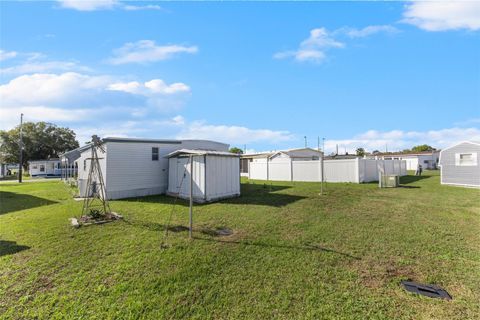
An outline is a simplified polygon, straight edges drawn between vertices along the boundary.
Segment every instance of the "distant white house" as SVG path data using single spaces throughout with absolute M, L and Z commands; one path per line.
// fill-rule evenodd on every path
M 48 159 L 46 160 L 37 160 L 29 161 L 29 172 L 30 176 L 34 177 L 43 176 L 61 176 L 61 168 L 60 159 Z
M 456 185 L 470 187 L 480 187 L 480 142 L 466 141 L 465 142 L 461 142 L 445 149 L 441 150 L 439 165 L 441 169 L 441 184 Z
M 240 170 L 242 176 L 249 176 L 249 162 L 266 162 L 270 163 L 275 162 L 290 161 L 307 161 L 318 160 L 322 158 L 323 152 L 310 148 L 298 148 L 296 149 L 292 149 L 276 151 L 251 154 L 247 154 L 241 155 Z
M 103 139 L 105 154 L 99 151 L 100 165 L 104 179 L 105 186 L 108 199 L 117 199 L 166 193 L 168 186 L 168 160 L 166 156 L 174 151 L 181 149 L 197 149 L 219 151 L 228 151 L 229 145 L 218 142 L 203 140 L 177 140 L 155 139 L 139 139 L 108 137 Z M 78 169 L 78 184 L 81 196 L 85 196 L 87 182 L 91 161 L 91 148 L 83 147 L 76 150 L 81 154 L 74 160 Z
M 439 160 L 440 151 L 436 150 L 434 151 L 430 151 L 411 153 L 397 153 L 377 154 L 373 156 L 375 159 L 390 160 L 405 160 L 406 162 L 407 170 L 417 170 L 419 163 L 423 169 L 437 169 Z
M 169 161 L 169 170 L 168 189 L 167 194 L 178 196 L 182 198 L 189 198 L 190 194 L 190 182 L 193 180 L 192 188 L 193 200 L 201 203 L 214 201 L 227 198 L 240 196 L 239 154 L 221 151 L 197 150 L 182 149 L 173 152 L 168 155 Z M 193 174 L 190 170 L 193 169 Z

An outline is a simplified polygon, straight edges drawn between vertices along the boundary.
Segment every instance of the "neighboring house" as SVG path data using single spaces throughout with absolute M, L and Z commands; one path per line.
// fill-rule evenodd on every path
M 248 177 L 249 175 L 249 163 L 258 159 L 264 159 L 264 160 L 273 154 L 273 152 L 262 152 L 260 153 L 248 154 L 244 154 L 240 155 L 240 172 L 241 176 L 244 176 Z
M 390 160 L 406 160 L 407 170 L 416 170 L 419 164 L 421 165 L 423 169 L 429 169 L 433 170 L 438 168 L 439 156 L 440 152 L 438 149 L 433 151 L 428 151 L 412 153 L 397 153 L 375 154 L 374 157 L 375 159 Z
M 169 154 L 169 170 L 168 189 L 167 194 L 186 199 L 190 198 L 190 184 L 192 179 L 192 189 L 193 201 L 201 203 L 214 201 L 222 199 L 240 196 L 239 155 L 234 153 L 218 151 L 181 149 Z M 190 171 L 193 167 L 193 173 Z M 192 163 L 189 162 L 192 158 Z
M 319 160 L 323 154 L 321 151 L 310 148 L 298 148 L 300 149 L 295 149 L 283 150 L 275 152 L 269 157 L 269 161 L 279 161 L 287 159 L 294 161 L 302 161 Z
M 471 187 L 480 187 L 480 142 L 466 141 L 452 146 L 441 151 L 439 165 L 441 169 L 441 184 L 455 185 Z
M 172 152 L 181 149 L 197 149 L 219 151 L 228 151 L 229 145 L 213 141 L 199 140 L 173 140 L 151 139 L 140 139 L 108 137 L 103 139 L 105 153 L 98 150 L 98 154 L 108 199 L 117 199 L 158 194 L 163 194 L 167 191 L 168 183 L 168 160 L 166 156 Z M 80 155 L 75 161 L 78 168 L 78 184 L 81 196 L 85 196 L 87 182 L 91 160 L 91 148 L 88 147 L 79 151 Z
M 249 162 L 266 162 L 271 163 L 287 161 L 309 161 L 318 160 L 322 157 L 323 153 L 320 151 L 310 148 L 299 148 L 297 149 L 293 149 L 283 150 L 271 152 L 265 152 L 253 154 L 249 154 L 241 155 L 240 171 L 242 176 L 249 176 Z
M 61 176 L 61 166 L 60 159 L 49 159 L 47 160 L 39 160 L 29 161 L 29 172 L 30 176 L 34 177 L 39 176 Z

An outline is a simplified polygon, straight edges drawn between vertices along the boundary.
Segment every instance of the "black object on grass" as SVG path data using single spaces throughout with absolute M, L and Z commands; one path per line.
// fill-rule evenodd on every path
M 411 281 L 402 281 L 401 283 L 405 289 L 410 292 L 419 294 L 433 298 L 438 298 L 450 300 L 452 299 L 451 295 L 447 291 L 440 287 L 435 285 L 423 284 Z

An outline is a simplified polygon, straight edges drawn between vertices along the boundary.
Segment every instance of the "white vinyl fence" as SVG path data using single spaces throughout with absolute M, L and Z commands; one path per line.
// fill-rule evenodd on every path
M 362 159 L 358 158 L 356 159 L 334 160 L 325 160 L 323 164 L 324 170 L 324 179 L 328 182 L 344 182 L 361 183 L 375 181 L 379 181 L 379 171 L 383 174 L 398 175 L 403 176 L 407 174 L 406 163 L 404 160 L 382 160 Z M 249 179 L 280 181 L 307 181 L 318 182 L 322 180 L 322 165 L 321 160 L 311 161 L 304 161 L 280 160 L 270 161 L 260 159 L 249 163 Z

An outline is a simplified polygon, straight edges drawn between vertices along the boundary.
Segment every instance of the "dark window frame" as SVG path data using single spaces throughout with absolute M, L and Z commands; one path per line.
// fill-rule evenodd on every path
M 152 153 L 151 157 L 152 161 L 158 161 L 159 159 L 159 147 L 152 147 Z

